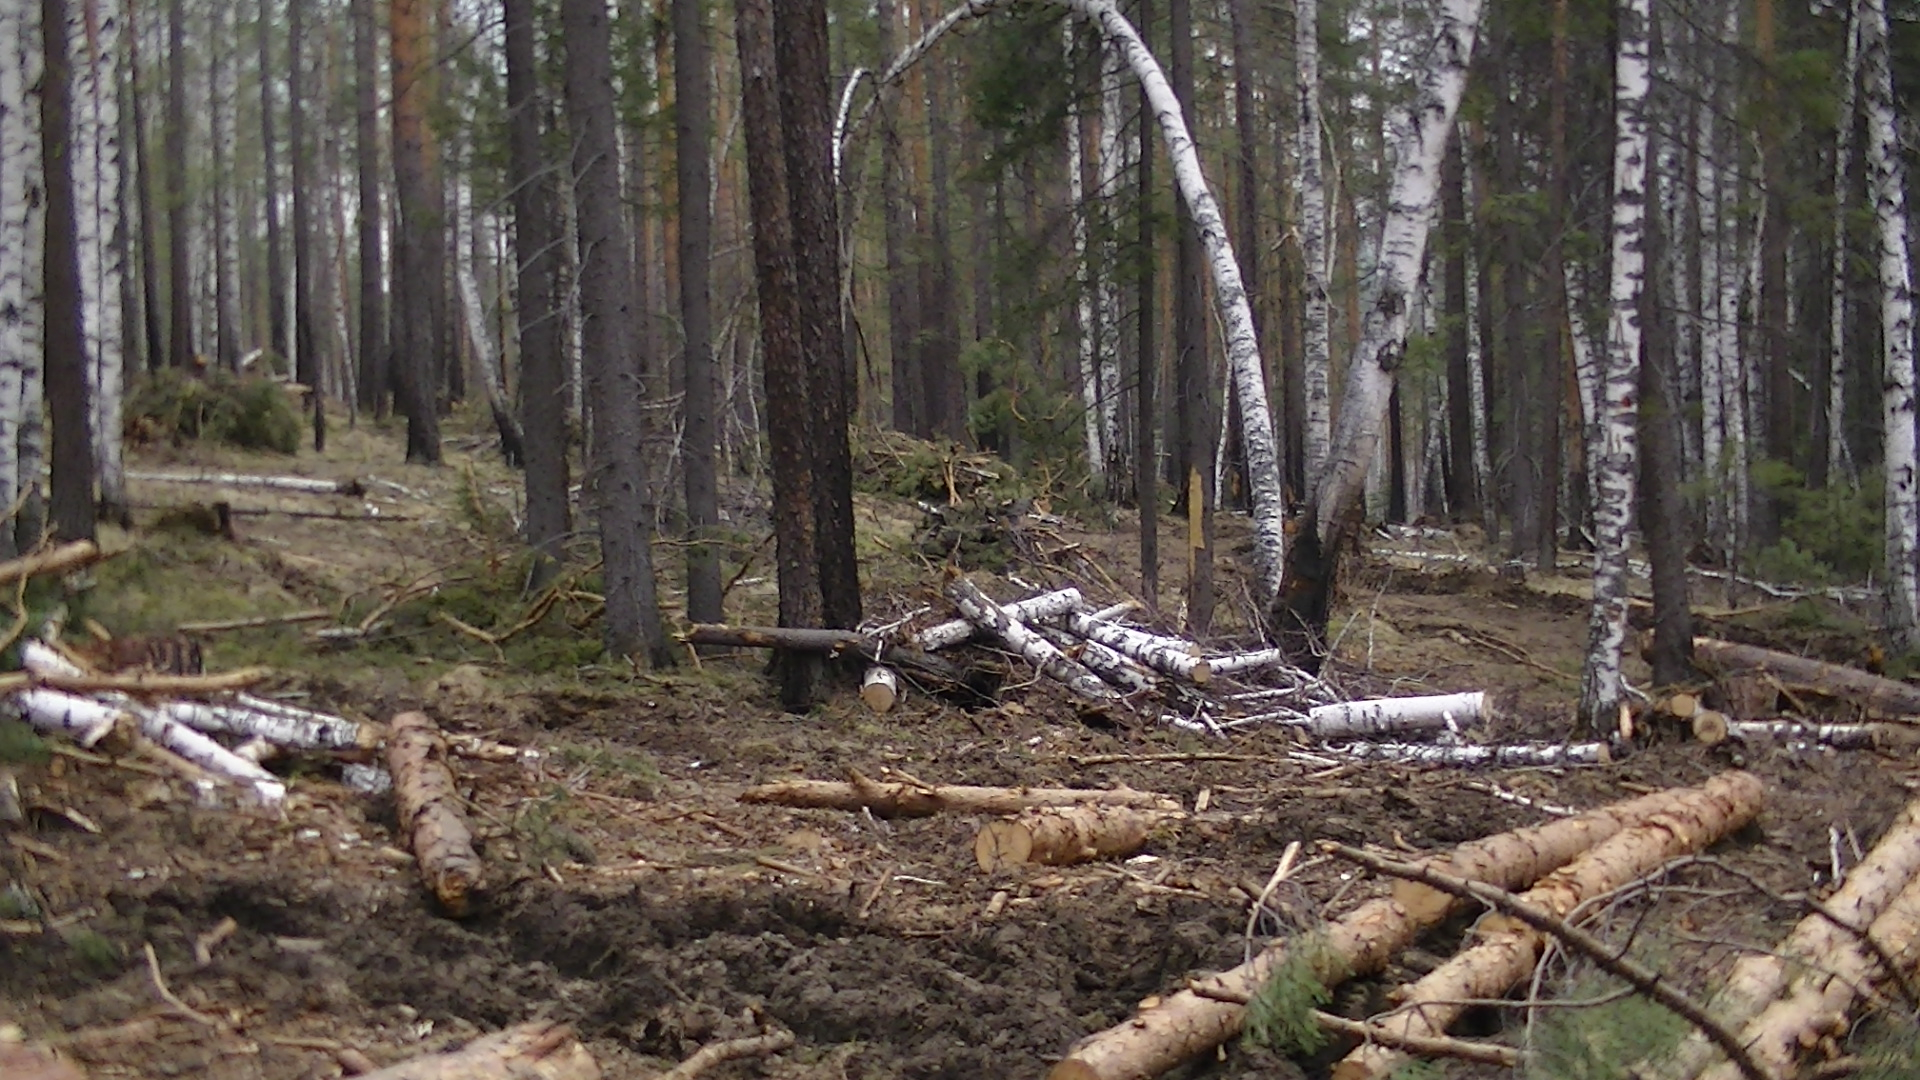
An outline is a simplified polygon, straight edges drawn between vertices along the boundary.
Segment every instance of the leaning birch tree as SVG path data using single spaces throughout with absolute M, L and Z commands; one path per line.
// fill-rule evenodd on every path
M 1913 340 L 1913 308 L 1903 179 L 1901 175 L 1885 0 L 1863 0 L 1860 10 L 1860 56 L 1868 136 L 1866 166 L 1877 226 L 1883 362 L 1885 553 L 1890 631 L 1899 648 L 1913 649 L 1920 618 L 1920 575 L 1916 571 L 1916 551 L 1920 546 L 1920 502 L 1916 502 L 1915 359 Z
M 1583 719 L 1595 731 L 1615 731 L 1622 694 L 1621 660 L 1627 625 L 1627 553 L 1638 464 L 1637 429 L 1637 387 L 1641 339 L 1640 300 L 1644 288 L 1648 138 L 1646 107 L 1651 81 L 1649 48 L 1650 0 L 1624 0 L 1617 7 L 1617 49 L 1615 71 L 1615 135 L 1608 319 L 1605 350 L 1594 392 L 1594 411 L 1588 468 L 1595 546 L 1588 650 L 1584 667 L 1580 708 Z

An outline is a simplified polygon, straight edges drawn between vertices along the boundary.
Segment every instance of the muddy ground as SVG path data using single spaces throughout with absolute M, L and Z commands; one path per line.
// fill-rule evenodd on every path
M 366 718 L 423 706 L 445 726 L 542 751 L 533 764 L 458 762 L 492 881 L 478 914 L 455 922 L 434 911 L 394 830 L 392 800 L 347 789 L 334 768 L 296 762 L 285 817 L 197 803 L 183 783 L 138 761 L 90 761 L 63 754 L 12 765 L 33 814 L 21 829 L 0 828 L 0 881 L 15 921 L 0 936 L 0 1023 L 61 1047 L 93 1075 L 225 1079 L 337 1077 L 346 1048 L 384 1065 L 541 1015 L 573 1023 L 610 1077 L 648 1077 L 709 1042 L 778 1024 L 798 1037 L 792 1051 L 715 1070 L 718 1077 L 914 1078 L 1037 1077 L 1077 1038 L 1125 1019 L 1141 1000 L 1244 958 L 1248 907 L 1289 842 L 1330 838 L 1396 852 L 1426 851 L 1541 820 L 1541 812 L 1495 798 L 1489 786 L 1578 809 L 1746 766 L 1768 782 L 1766 814 L 1715 853 L 1778 894 L 1818 887 L 1831 876 L 1833 834 L 1868 847 L 1920 784 L 1912 758 L 1777 747 L 1699 746 L 1668 732 L 1608 767 L 1504 770 L 1434 769 L 1303 760 L 1285 732 L 1249 728 L 1224 741 L 1164 728 L 1092 728 L 1044 688 L 1011 688 L 996 707 L 967 709 L 915 694 L 882 718 L 847 694 L 804 718 L 777 710 L 755 656 L 710 657 L 662 676 L 602 669 L 545 681 L 526 678 L 475 642 L 465 664 L 442 653 L 389 663 L 342 651 L 284 678 L 277 688 Z M 1487 741 L 1568 738 L 1586 619 L 1575 570 L 1522 584 L 1432 554 L 1436 545 L 1383 539 L 1348 586 L 1334 673 L 1357 693 L 1491 689 L 1500 709 Z M 1156 836 L 1147 856 L 1122 863 L 984 876 L 971 855 L 976 820 L 951 815 L 909 821 L 740 804 L 745 786 L 783 777 L 841 778 L 849 769 L 976 784 L 1126 785 L 1209 802 L 1206 819 Z M 241 541 L 291 570 L 256 586 L 261 603 L 337 602 L 347 591 L 329 570 L 373 584 L 404 581 L 421 548 L 464 532 L 451 510 L 459 467 L 433 474 L 380 467 L 415 499 L 411 526 L 249 518 Z M 1700 866 L 1675 873 L 1675 885 L 1613 909 L 1597 930 L 1639 934 L 1646 950 L 1696 991 L 1708 986 L 1740 944 L 1777 940 L 1798 912 L 1722 871 Z M 1336 917 L 1382 887 L 1316 858 L 1290 881 L 1254 943 Z M 1721 626 L 1744 637 L 1845 653 L 1849 621 L 1754 603 Z M 1189 1076 L 1320 1076 L 1339 1048 L 1299 1061 L 1237 1044 L 1187 1070 Z M 1130 540 L 1062 524 L 1055 531 L 1128 586 Z M 905 612 L 929 597 L 909 566 L 891 565 L 870 607 Z M 1355 1017 L 1378 1010 L 1410 969 L 1342 988 L 1333 1007 Z M 1518 1040 L 1520 1012 L 1488 1009 L 1470 1018 L 1473 1034 Z M 366 471 L 368 463 L 221 461 L 259 471 Z M 1452 952 L 1464 927 L 1455 923 L 1428 937 L 1410 963 Z M 163 1002 L 143 951 L 150 943 L 165 983 L 199 1018 Z M 237 928 L 196 960 L 196 940 L 230 917 Z M 135 497 L 155 506 L 192 496 L 138 484 Z M 1232 753 L 1237 760 L 1113 760 L 1195 752 Z M 1543 985 L 1549 993 L 1571 986 L 1578 972 L 1562 962 Z M 1023 575 L 1071 578 L 1071 559 Z M 864 529 L 891 511 L 868 503 Z

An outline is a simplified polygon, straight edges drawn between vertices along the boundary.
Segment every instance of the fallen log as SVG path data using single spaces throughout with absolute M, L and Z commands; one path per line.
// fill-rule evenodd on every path
M 1467 745 L 1436 745 L 1356 742 L 1327 748 L 1355 759 L 1414 764 L 1465 766 L 1534 767 L 1565 765 L 1594 765 L 1611 763 L 1611 752 L 1606 743 L 1596 742 L 1561 744 Z
M 1759 721 L 1730 721 L 1725 724 L 1725 736 L 1745 741 L 1795 741 L 1824 745 L 1839 749 L 1910 750 L 1920 746 L 1920 730 L 1913 725 L 1890 723 L 1813 723 L 1788 720 L 1763 720 Z
M 1067 614 L 1063 621 L 1066 629 L 1082 638 L 1106 647 L 1165 674 L 1189 680 L 1197 685 L 1206 685 L 1211 679 L 1212 669 L 1208 661 L 1191 651 L 1197 647 L 1190 643 L 1095 619 L 1088 613 L 1075 611 Z
M 457 918 L 468 914 L 473 895 L 483 886 L 483 867 L 472 846 L 472 835 L 461 808 L 450 771 L 444 762 L 445 744 L 433 722 L 424 713 L 408 712 L 397 715 L 390 725 L 387 746 L 387 764 L 394 781 L 399 822 L 418 863 L 423 880 L 449 914 Z
M 1288 666 L 1286 653 L 1277 647 L 1244 653 L 1207 658 L 1211 674 L 1228 675 L 1278 665 Z
M 1234 969 L 1191 981 L 1187 988 L 1152 999 L 1126 1021 L 1080 1040 L 1048 1074 L 1049 1080 L 1146 1080 L 1213 1050 L 1241 1031 L 1245 1001 L 1262 987 L 1287 958 L 1289 944 L 1283 938 Z M 1543 824 L 1470 842 L 1420 864 L 1507 889 L 1522 887 L 1577 857 L 1583 851 L 1671 806 L 1685 789 L 1671 789 Z M 1421 890 L 1439 899 L 1410 906 L 1402 904 L 1395 894 L 1369 901 L 1328 928 L 1322 943 L 1330 965 L 1356 977 L 1377 971 L 1428 927 L 1445 919 L 1461 902 L 1422 885 Z M 1713 777 L 1702 789 L 1712 791 L 1755 782 L 1748 774 L 1735 772 Z
M 1909 803 L 1863 860 L 1849 872 L 1839 888 L 1821 904 L 1821 910 L 1803 917 L 1774 950 L 1742 956 L 1734 965 L 1725 983 L 1711 1003 L 1714 1012 L 1728 1027 L 1740 1028 L 1764 1010 L 1786 988 L 1791 972 L 1803 966 L 1820 964 L 1844 947 L 1853 934 L 1835 921 L 1854 927 L 1868 926 L 1888 909 L 1909 881 L 1920 875 L 1920 799 Z M 1718 1051 L 1706 1038 L 1695 1031 L 1670 1052 L 1635 1064 L 1628 1072 L 1650 1080 L 1693 1080 L 1718 1059 Z
M 1457 694 L 1368 700 L 1317 706 L 1309 710 L 1305 727 L 1316 737 L 1327 739 L 1350 738 L 1368 738 L 1382 735 L 1441 730 L 1459 730 L 1491 720 L 1491 704 L 1484 691 Z
M 779 805 L 789 807 L 855 811 L 866 809 L 881 817 L 924 817 L 943 812 L 1010 814 L 1037 807 L 1097 805 L 1179 811 L 1180 803 L 1168 795 L 1127 789 L 1010 788 L 928 784 L 907 781 L 877 782 L 853 770 L 847 782 L 804 780 L 785 781 L 751 788 L 739 795 L 742 802 Z
M 991 872 L 1028 864 L 1066 865 L 1099 859 L 1131 856 L 1144 847 L 1153 828 L 1170 819 L 1176 812 L 1143 810 L 1122 806 L 1082 806 L 1033 809 L 1013 818 L 988 822 L 976 833 L 974 851 L 981 870 Z
M 1010 618 L 1028 622 L 1053 620 L 1078 609 L 1084 602 L 1080 589 L 1070 587 L 1001 606 Z M 927 628 L 914 636 L 914 644 L 922 650 L 931 651 L 963 643 L 973 638 L 980 631 L 975 623 L 964 618 L 946 621 Z
M 598 1080 L 603 1074 L 592 1057 L 567 1025 L 537 1020 L 477 1039 L 457 1051 L 432 1055 L 363 1074 L 360 1080 Z
M 24 578 L 50 574 L 65 574 L 82 568 L 104 558 L 104 554 L 95 542 L 88 540 L 79 540 L 32 553 L 0 563 L 0 585 L 12 584 Z
M 946 592 L 967 619 L 982 630 L 998 638 L 1042 673 L 1062 683 L 1076 694 L 1091 701 L 1105 703 L 1118 700 L 1119 694 L 1084 665 L 1065 656 L 1057 647 L 1034 632 L 1021 621 L 1011 617 L 968 579 L 954 574 L 947 583 Z
M 319 715 L 309 717 L 284 715 L 241 706 L 195 702 L 167 702 L 158 707 L 170 718 L 202 732 L 218 732 L 263 738 L 276 744 L 301 749 L 370 749 L 378 745 L 383 735 L 377 728 L 342 718 Z
M 133 470 L 126 474 L 128 480 L 145 482 L 203 484 L 237 487 L 253 487 L 318 494 L 362 495 L 366 490 L 359 480 L 352 478 L 339 479 L 205 472 L 166 472 Z
M 183 623 L 175 628 L 182 633 L 209 633 L 287 625 L 327 620 L 335 614 L 330 609 L 308 609 L 277 615 Z
M 1751 776 L 1715 791 L 1697 790 L 1678 795 L 1668 808 L 1600 843 L 1515 899 L 1556 919 L 1564 919 L 1586 900 L 1615 890 L 1682 855 L 1700 851 L 1759 816 L 1764 802 L 1765 788 Z M 1397 994 L 1394 1014 L 1374 1021 L 1395 1035 L 1438 1037 L 1465 1011 L 1467 1001 L 1502 997 L 1533 970 L 1547 941 L 1546 932 L 1497 912 L 1484 917 L 1475 928 L 1475 943 Z M 1384 1080 L 1410 1061 L 1408 1052 L 1376 1044 L 1357 1047 L 1333 1068 L 1332 1080 Z
M 877 663 L 885 663 L 941 686 L 962 690 L 984 699 L 992 697 L 982 686 L 992 680 L 978 668 L 968 668 L 916 648 L 889 644 L 858 632 L 832 629 L 772 627 L 742 627 L 714 624 L 695 624 L 679 637 L 689 644 L 778 649 L 828 653 L 831 657 L 849 653 Z
M 1920 717 L 1920 687 L 1848 667 L 1767 649 L 1701 637 L 1694 639 L 1695 662 L 1714 674 L 1753 672 L 1769 674 L 1793 687 L 1848 701 L 1892 716 Z
M 127 713 L 94 700 L 49 689 L 30 688 L 11 694 L 8 700 L 31 726 L 40 731 L 67 736 L 83 747 L 91 747 L 113 731 L 117 721 Z
M 1154 673 L 1133 659 L 1098 642 L 1076 638 L 1064 631 L 1052 626 L 1034 626 L 1032 630 L 1046 639 L 1070 659 L 1077 661 L 1119 691 L 1129 694 L 1149 692 L 1157 688 L 1158 682 Z

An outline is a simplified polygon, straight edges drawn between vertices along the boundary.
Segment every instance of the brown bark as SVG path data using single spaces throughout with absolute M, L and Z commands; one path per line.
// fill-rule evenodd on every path
M 715 457 L 716 405 L 710 301 L 712 210 L 710 199 L 710 98 L 709 51 L 700 0 L 672 0 L 674 51 L 673 64 L 680 304 L 684 344 L 684 487 L 689 545 L 686 552 L 687 617 L 694 622 L 717 622 L 724 616 L 719 549 L 712 543 L 719 520 Z
M 461 1050 L 432 1055 L 364 1074 L 361 1080 L 599 1080 L 602 1074 L 594 1059 L 567 1026 L 546 1021 L 534 1021 L 474 1040 Z
M 1645 537 L 1652 578 L 1655 627 L 1651 660 L 1655 686 L 1667 686 L 1687 681 L 1694 676 L 1692 657 L 1693 621 L 1687 591 L 1688 516 L 1680 488 L 1683 470 L 1674 464 L 1682 461 L 1680 374 L 1677 369 L 1673 317 L 1664 298 L 1671 292 L 1664 247 L 1674 239 L 1667 235 L 1660 212 L 1662 171 L 1650 168 L 1647 176 L 1648 206 L 1656 212 L 1647 213 L 1648 251 L 1640 308 L 1646 332 L 1645 361 L 1640 367 L 1641 415 L 1639 429 L 1645 450 L 1640 454 L 1639 517 Z M 1658 19 L 1653 24 L 1655 56 L 1661 48 Z
M 357 391 L 359 408 L 375 418 L 385 417 L 389 402 L 391 360 L 385 316 L 386 295 L 383 283 L 382 218 L 378 174 L 379 158 L 377 87 L 378 75 L 374 0 L 348 0 L 353 28 L 353 53 L 355 92 L 355 169 L 357 200 L 356 220 L 359 261 L 359 303 Z
M 41 84 L 41 151 L 44 164 L 45 226 L 44 267 L 44 363 L 45 399 L 52 432 L 50 515 L 55 534 L 67 541 L 92 540 L 95 534 L 94 465 L 87 371 L 89 362 L 82 330 L 82 301 L 78 259 L 70 116 L 72 99 L 66 0 L 42 0 L 41 12 L 45 66 Z M 176 277 L 175 291 L 185 288 Z M 27 478 L 30 487 L 38 478 Z
M 269 346 L 275 355 L 284 360 L 289 354 L 285 314 L 287 305 L 286 282 L 282 261 L 283 246 L 279 202 L 280 193 L 275 129 L 273 80 L 264 75 L 259 79 L 262 158 L 263 205 L 266 229 L 266 255 Z M 272 29 L 279 24 L 272 11 L 272 0 L 260 0 L 257 31 L 259 70 L 264 73 L 276 70 L 271 54 Z
M 1707 638 L 1694 638 L 1693 645 L 1696 662 L 1711 673 L 1722 676 L 1749 672 L 1772 676 L 1791 687 L 1849 701 L 1857 705 L 1897 717 L 1920 717 L 1920 687 L 1839 665 L 1767 649 Z
M 1151 610 L 1158 612 L 1160 587 L 1158 521 L 1161 506 L 1157 441 L 1159 419 L 1157 397 L 1160 368 L 1154 314 L 1158 296 L 1155 281 L 1153 188 L 1154 124 L 1139 124 L 1139 159 L 1136 194 L 1138 280 L 1136 298 L 1137 339 L 1135 348 L 1136 406 L 1134 421 L 1134 473 L 1139 521 L 1139 545 L 1142 595 Z M 1139 0 L 1138 17 L 1143 40 L 1152 42 L 1152 0 Z M 1151 115 L 1144 88 L 1140 92 L 1140 115 Z
M 1198 232 L 1183 200 L 1178 205 L 1172 288 L 1174 292 L 1172 342 L 1175 364 L 1176 422 L 1175 451 L 1182 494 L 1178 504 L 1195 525 L 1190 534 L 1186 627 L 1202 634 L 1211 626 L 1215 601 L 1213 562 L 1215 425 L 1217 421 L 1208 344 L 1212 336 L 1204 314 L 1201 277 L 1203 264 Z M 1170 77 L 1173 90 L 1190 115 L 1195 105 L 1192 14 L 1190 0 L 1170 0 Z
M 1045 808 L 1026 811 L 1016 818 L 989 822 L 976 833 L 973 852 L 982 871 L 991 872 L 1028 864 L 1068 865 L 1092 860 L 1130 856 L 1144 847 L 1154 826 L 1171 819 L 1168 812 L 1143 811 L 1123 806 L 1080 806 L 1064 808 Z
M 925 388 L 919 357 L 918 294 L 914 287 L 916 277 L 909 260 L 902 185 L 904 165 L 895 106 L 900 95 L 889 88 L 880 89 L 882 156 L 881 195 L 887 292 L 888 334 L 892 396 L 892 425 L 896 430 L 919 436 L 927 436 Z M 876 10 L 879 51 L 887 63 L 893 59 L 897 16 L 894 0 L 879 0 Z
M 389 0 L 391 55 L 393 164 L 399 221 L 395 245 L 393 371 L 397 404 L 408 418 L 407 459 L 411 463 L 439 464 L 441 455 L 437 401 L 440 338 L 436 325 L 444 251 L 439 203 L 429 169 L 429 139 L 425 82 L 430 61 L 426 0 Z
M 1124 789 L 1015 788 L 928 784 L 911 780 L 878 782 L 851 770 L 849 782 L 792 780 L 758 786 L 741 793 L 741 801 L 801 808 L 851 810 L 867 809 L 882 817 L 924 817 L 939 813 L 1010 814 L 1041 807 L 1107 806 L 1178 812 L 1180 803 L 1168 795 Z
M 184 0 L 170 0 L 168 7 L 168 38 L 169 56 L 165 130 L 163 146 L 169 233 L 169 329 L 168 364 L 185 369 L 193 363 L 193 302 L 190 294 L 192 273 L 189 240 L 193 228 L 189 218 L 192 199 L 186 188 L 188 124 L 186 114 L 187 55 Z M 49 355 L 55 355 L 52 342 L 48 341 Z M 56 170 L 48 167 L 49 180 Z
M 292 230 L 295 379 L 307 389 L 313 416 L 315 452 L 325 450 L 324 371 L 319 357 L 314 322 L 317 293 L 313 260 L 313 232 L 310 192 L 313 185 L 311 151 L 307 143 L 305 44 L 308 0 L 288 0 L 288 46 L 287 91 L 288 97 Z
M 1049 1073 L 1049 1080 L 1146 1080 L 1213 1049 L 1241 1031 L 1245 1007 L 1236 1003 L 1258 991 L 1287 956 L 1284 940 L 1234 969 L 1196 981 L 1192 987 L 1155 999 L 1125 1022 L 1081 1040 Z M 1671 789 L 1550 823 L 1477 840 L 1422 864 L 1510 890 L 1528 884 L 1603 841 L 1666 810 L 1689 789 Z M 1392 896 L 1371 900 L 1329 928 L 1324 945 L 1332 963 L 1352 976 L 1377 971 L 1423 929 L 1439 922 L 1460 904 L 1427 886 L 1418 886 L 1437 900 L 1415 895 L 1413 907 Z M 1722 790 L 1757 783 L 1749 774 L 1733 771 L 1714 778 L 1699 790 Z
M 409 712 L 396 715 L 390 725 L 387 746 L 387 764 L 394 781 L 397 817 L 420 867 L 422 877 L 449 915 L 458 918 L 469 914 L 474 894 L 483 887 L 483 866 L 473 849 L 471 831 L 465 819 L 451 773 L 445 763 L 446 743 L 434 723 L 424 713 Z

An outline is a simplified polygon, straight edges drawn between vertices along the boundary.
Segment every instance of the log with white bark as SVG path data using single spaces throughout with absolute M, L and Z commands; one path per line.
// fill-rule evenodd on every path
M 238 783 L 247 788 L 263 806 L 277 806 L 284 802 L 286 789 L 283 781 L 254 762 L 238 755 L 207 736 L 173 719 L 157 709 L 130 704 L 127 708 L 139 722 L 141 733 L 163 748 L 207 771 Z
M 868 668 L 863 678 L 860 695 L 865 704 L 876 713 L 885 713 L 891 710 L 899 696 L 899 679 L 892 670 L 884 666 L 875 665 Z
M 1789 741 L 1823 745 L 1838 749 L 1871 749 L 1887 751 L 1910 750 L 1920 746 L 1920 730 L 1913 725 L 1882 723 L 1813 723 L 1785 719 L 1757 721 L 1728 721 L 1724 723 L 1725 736 L 1745 741 Z
M 127 473 L 129 480 L 145 482 L 216 485 L 234 487 L 254 487 L 317 494 L 362 495 L 365 491 L 363 484 L 355 478 L 332 479 L 291 476 L 242 474 L 210 472 L 171 472 L 134 470 Z
M 1486 723 L 1492 716 L 1491 703 L 1484 691 L 1456 694 L 1368 700 L 1317 706 L 1310 710 L 1304 727 L 1319 739 L 1370 738 L 1384 735 L 1443 730 L 1456 731 Z
M 1210 672 L 1217 675 L 1229 675 L 1287 664 L 1288 659 L 1284 651 L 1277 647 L 1240 653 L 1207 658 Z
M 385 760 L 394 781 L 399 824 L 416 858 L 423 879 L 447 912 L 457 918 L 468 914 L 474 895 L 483 885 L 483 866 L 472 846 L 472 838 L 451 773 L 444 761 L 446 747 L 435 724 L 421 712 L 398 714 L 391 723 Z
M 1133 855 L 1143 848 L 1155 827 L 1178 816 L 1176 812 L 1144 810 L 1111 805 L 1032 809 L 1014 818 L 987 822 L 976 834 L 973 851 L 982 871 L 993 872 L 1029 864 L 1062 865 Z
M 1676 796 L 1672 804 L 1641 824 L 1620 832 L 1547 876 L 1518 900 L 1556 918 L 1567 918 L 1583 901 L 1621 888 L 1679 856 L 1699 852 L 1754 819 L 1764 807 L 1765 788 L 1750 775 L 1745 782 L 1710 791 L 1697 790 Z M 1548 939 L 1543 931 L 1506 915 L 1488 915 L 1475 926 L 1474 944 L 1397 994 L 1396 1002 L 1404 1007 L 1378 1022 L 1394 1035 L 1439 1036 L 1466 1010 L 1468 1000 L 1500 997 L 1532 972 Z M 1408 1062 L 1408 1054 L 1379 1045 L 1362 1045 L 1335 1066 L 1332 1080 L 1384 1080 Z
M 1845 946 L 1854 934 L 1835 923 L 1828 914 L 1854 927 L 1869 926 L 1885 912 L 1920 870 L 1920 799 L 1909 803 L 1863 860 L 1849 872 L 1836 891 L 1821 904 L 1827 914 L 1811 913 L 1800 920 L 1778 946 L 1768 952 L 1747 954 L 1737 961 L 1711 1004 L 1713 1012 L 1730 1028 L 1741 1028 L 1781 994 L 1793 973 L 1806 966 L 1818 966 Z M 1721 1057 L 1717 1047 L 1696 1031 L 1671 1050 L 1631 1066 L 1630 1074 L 1652 1080 L 1692 1080 Z
M 31 726 L 40 731 L 68 736 L 82 747 L 91 747 L 112 732 L 118 719 L 128 716 L 124 711 L 92 699 L 48 689 L 30 688 L 13 693 L 7 700 Z
M 1246 1008 L 1240 1004 L 1262 988 L 1287 959 L 1287 940 L 1281 939 L 1235 969 L 1189 981 L 1185 989 L 1150 998 L 1131 1018 L 1079 1041 L 1048 1074 L 1049 1080 L 1145 1080 L 1213 1051 L 1240 1032 Z M 1506 889 L 1525 887 L 1598 843 L 1669 808 L 1685 789 L 1670 789 L 1567 818 L 1470 842 L 1422 864 Z M 1379 970 L 1427 928 L 1442 921 L 1463 905 L 1444 893 L 1412 906 L 1402 903 L 1397 895 L 1373 899 L 1329 927 L 1322 939 L 1328 969 L 1337 967 L 1350 976 L 1363 976 Z M 1716 791 L 1758 783 L 1748 774 L 1735 772 L 1709 779 L 1703 790 Z
M 89 540 L 81 540 L 46 549 L 0 563 L 0 585 L 9 585 L 23 578 L 52 574 L 65 574 L 85 567 L 106 557 L 96 543 Z
M 307 717 L 283 715 L 237 705 L 174 701 L 157 706 L 170 718 L 204 732 L 218 732 L 262 738 L 283 746 L 304 749 L 369 749 L 379 744 L 382 734 L 376 727 L 337 717 L 321 716 Z
M 1700 666 L 1716 674 L 1755 672 L 1773 676 L 1793 687 L 1844 700 L 1891 715 L 1920 717 L 1920 687 L 1841 665 L 1758 647 L 1700 637 L 1694 639 L 1694 658 Z
M 972 689 L 979 680 L 979 672 L 917 648 L 888 644 L 871 636 L 854 631 L 833 629 L 772 627 L 742 627 L 712 624 L 695 624 L 681 636 L 690 644 L 822 652 L 834 656 L 849 653 L 892 666 L 911 675 L 946 687 Z
M 982 630 L 998 638 L 1042 673 L 1062 683 L 1079 696 L 1095 702 L 1110 702 L 1118 699 L 1118 693 L 1082 664 L 1067 657 L 1054 645 L 1037 634 L 1021 621 L 1012 617 L 968 579 L 956 575 L 946 584 L 946 592 L 966 618 Z
M 1212 671 L 1208 661 L 1196 655 L 1192 643 L 1097 620 L 1084 612 L 1074 611 L 1065 616 L 1064 625 L 1076 635 L 1111 649 L 1163 673 L 1202 685 L 1210 682 Z
M 363 1074 L 360 1080 L 600 1080 L 602 1072 L 593 1058 L 568 1026 L 548 1021 L 535 1021 L 476 1039 L 459 1050 L 435 1054 Z
M 1027 622 L 1054 620 L 1078 609 L 1084 601 L 1079 589 L 1070 587 L 1032 597 L 1003 606 L 1009 617 Z M 939 623 L 917 633 L 912 641 L 921 650 L 932 651 L 963 643 L 973 638 L 978 632 L 977 625 L 963 618 Z
M 779 805 L 787 807 L 870 811 L 881 817 L 922 817 L 944 812 L 1010 814 L 1037 807 L 1097 805 L 1122 806 L 1155 810 L 1179 810 L 1179 801 L 1167 795 L 1128 789 L 1015 788 L 925 784 L 915 781 L 874 781 L 854 770 L 847 781 L 790 780 L 753 787 L 739 795 L 742 802 Z
M 1460 746 L 1358 742 L 1331 749 L 1356 759 L 1412 764 L 1463 766 L 1533 767 L 1565 765 L 1594 765 L 1611 763 L 1611 753 L 1606 743 L 1594 742 L 1563 744 L 1466 745 Z
M 1063 652 L 1065 656 L 1082 664 L 1112 686 L 1124 693 L 1131 694 L 1149 692 L 1158 688 L 1159 682 L 1155 673 L 1135 660 L 1099 642 L 1077 638 L 1056 626 L 1038 625 L 1030 628 Z

